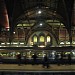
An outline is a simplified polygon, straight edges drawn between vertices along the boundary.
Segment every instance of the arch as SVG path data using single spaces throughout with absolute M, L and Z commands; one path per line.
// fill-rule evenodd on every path
M 16 24 L 16 25 L 21 22 L 25 20 L 30 20 L 28 16 L 30 16 L 36 14 L 36 10 L 39 10 L 35 8 L 37 8 L 37 6 L 36 6 L 32 8 L 27 10 L 27 11 L 23 13 L 15 20 L 14 24 Z M 52 16 L 61 21 L 64 23 L 62 15 L 61 17 L 57 12 L 55 16 L 53 11 L 54 10 L 52 10 L 48 8 L 47 9 L 45 8 L 40 8 L 45 11 L 47 17 L 48 16 L 52 17 Z M 34 13 L 29 15 L 27 15 L 28 11 L 30 13 L 31 12 L 34 11 Z M 37 14 L 36 17 L 38 17 Z M 34 19 L 36 19 L 35 17 Z M 48 12 L 47 13 L 47 11 L 48 11 Z M 65 26 L 66 26 L 66 25 L 65 24 Z
M 34 33 L 38 31 L 47 31 L 51 34 L 52 34 L 55 39 L 58 45 L 59 40 L 58 42 L 59 39 L 57 38 L 55 32 L 54 34 L 54 30 L 51 30 L 51 26 L 50 25 L 46 25 L 46 28 L 45 26 L 43 30 L 43 28 L 39 30 L 38 28 L 36 29 L 34 29 L 34 27 L 30 30 L 27 37 L 25 38 L 27 38 L 26 43 L 27 45 L 29 37 Z M 40 36 L 41 34 L 43 35 L 45 34 L 43 34 L 41 32 Z
M 32 44 L 35 44 L 39 46 L 41 45 L 48 46 L 53 46 L 51 45 L 56 46 L 58 46 L 56 39 L 53 35 L 53 34 L 48 31 L 36 31 L 32 33 L 28 40 L 27 45 L 28 45 L 30 41 L 29 40 L 33 37 L 35 36 L 33 35 L 37 35 L 38 39 L 38 42 Z M 50 40 L 51 38 L 50 42 L 47 42 L 47 33 L 49 37 L 50 35 Z M 41 38 L 41 42 L 40 40 Z

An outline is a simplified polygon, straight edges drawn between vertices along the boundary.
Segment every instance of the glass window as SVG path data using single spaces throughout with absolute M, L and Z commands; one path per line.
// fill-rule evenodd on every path
M 40 36 L 40 42 L 44 42 L 44 36 Z
M 37 36 L 34 36 L 34 42 L 37 42 Z
M 47 42 L 50 42 L 50 36 L 47 36 Z

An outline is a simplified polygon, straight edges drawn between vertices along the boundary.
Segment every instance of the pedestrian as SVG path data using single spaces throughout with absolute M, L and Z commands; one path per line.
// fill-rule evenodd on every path
M 69 52 L 68 57 L 68 62 L 71 66 L 71 54 Z
M 43 59 L 43 67 L 47 66 L 45 67 L 49 68 L 49 66 L 48 59 L 49 61 L 47 54 L 46 54 Z
M 63 52 L 61 52 L 60 63 L 63 64 L 64 64 L 63 55 L 64 57 Z
M 37 63 L 37 56 L 35 52 L 33 56 L 32 54 L 33 62 L 32 63 L 33 65 Z
M 60 54 L 56 53 L 55 58 L 55 62 L 56 62 L 58 66 L 60 66 L 60 62 L 59 55 Z
M 24 59 L 24 64 L 27 64 L 27 58 L 25 54 Z
M 20 52 L 17 56 L 18 62 L 19 67 L 21 64 L 21 54 Z

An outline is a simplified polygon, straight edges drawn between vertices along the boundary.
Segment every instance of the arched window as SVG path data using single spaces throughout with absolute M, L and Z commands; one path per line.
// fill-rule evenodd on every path
M 44 36 L 41 35 L 40 38 L 40 42 L 44 42 L 45 40 Z
M 37 36 L 34 36 L 33 38 L 33 42 L 37 42 Z
M 50 42 L 51 38 L 50 40 L 50 36 L 47 36 L 47 42 Z

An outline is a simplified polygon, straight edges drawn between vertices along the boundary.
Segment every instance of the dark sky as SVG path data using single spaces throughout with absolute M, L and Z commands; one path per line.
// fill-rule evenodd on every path
M 12 15 L 14 4 L 14 0 L 4 0 L 6 5 L 6 6 L 9 16 L 13 16 Z

